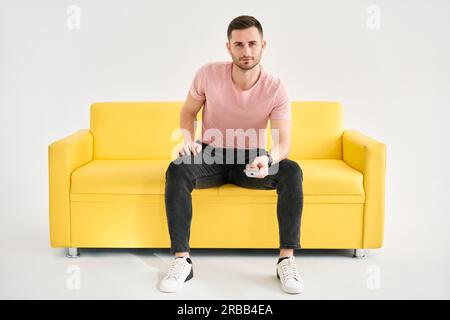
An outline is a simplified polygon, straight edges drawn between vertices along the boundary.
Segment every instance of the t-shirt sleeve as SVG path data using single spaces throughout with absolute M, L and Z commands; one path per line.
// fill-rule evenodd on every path
M 285 86 L 281 83 L 275 94 L 275 96 L 273 106 L 274 106 L 270 114 L 270 119 L 272 119 L 277 120 L 275 119 L 284 120 L 291 120 L 291 106 L 290 101 L 287 90 L 286 90 Z
M 206 79 L 207 65 L 204 65 L 199 68 L 195 74 L 194 78 L 191 83 L 189 91 L 193 98 L 197 100 L 205 100 L 206 98 L 205 91 L 206 93 Z

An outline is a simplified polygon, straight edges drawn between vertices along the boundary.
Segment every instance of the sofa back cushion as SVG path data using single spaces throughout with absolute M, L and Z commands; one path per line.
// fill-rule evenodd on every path
M 303 102 L 292 102 L 292 116 L 291 149 L 289 158 L 296 159 L 342 159 L 342 144 L 341 139 L 343 132 L 343 117 L 341 104 L 337 102 L 312 102 L 307 101 Z
M 94 159 L 174 159 L 176 147 L 182 144 L 182 137 L 178 134 L 180 113 L 183 102 L 99 102 L 91 105 L 90 129 L 94 138 Z M 343 132 L 342 113 L 341 105 L 336 102 L 292 102 L 292 113 L 291 150 L 288 158 L 297 159 L 342 159 L 341 138 Z M 196 133 L 196 138 L 200 138 L 201 130 L 201 110 L 197 116 L 198 123 Z M 268 146 L 271 147 L 270 131 L 268 131 Z
M 171 158 L 172 149 L 177 145 L 176 141 L 171 141 L 172 133 L 176 131 L 179 127 L 179 116 L 183 102 L 103 102 L 91 104 L 91 108 L 90 129 L 94 138 L 94 159 L 166 159 Z M 182 141 L 181 137 L 177 141 Z

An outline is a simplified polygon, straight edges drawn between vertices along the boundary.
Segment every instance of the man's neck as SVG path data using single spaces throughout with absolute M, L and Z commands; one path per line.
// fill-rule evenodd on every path
M 247 90 L 253 87 L 253 85 L 258 81 L 261 72 L 259 62 L 256 66 L 249 70 L 244 70 L 238 67 L 233 63 L 232 66 L 232 78 L 233 82 L 238 89 L 243 90 Z

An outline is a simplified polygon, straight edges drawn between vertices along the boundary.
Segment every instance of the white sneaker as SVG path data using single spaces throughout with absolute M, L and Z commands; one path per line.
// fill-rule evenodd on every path
M 166 276 L 162 280 L 160 284 L 160 291 L 171 293 L 176 292 L 183 286 L 183 284 L 187 281 L 193 278 L 193 267 L 191 259 L 186 256 L 184 257 L 178 257 L 172 260 L 168 271 Z
M 303 281 L 298 272 L 296 263 L 294 255 L 289 257 L 284 257 L 277 265 L 277 277 L 281 282 L 282 289 L 286 292 L 292 294 L 297 294 L 303 292 Z

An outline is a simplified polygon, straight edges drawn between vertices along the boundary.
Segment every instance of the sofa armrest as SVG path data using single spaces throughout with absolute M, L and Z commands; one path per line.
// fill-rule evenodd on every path
M 50 238 L 52 247 L 71 247 L 70 226 L 70 193 L 71 175 L 73 171 L 93 159 L 93 136 L 89 130 L 85 129 L 76 132 L 62 139 L 56 141 L 49 145 L 48 150 L 49 188 L 49 208 Z
M 363 174 L 363 182 L 365 193 L 363 242 L 363 248 L 382 248 L 384 232 L 385 185 L 386 159 L 386 145 L 355 130 L 345 130 L 342 137 L 343 151 L 343 160 L 349 165 Z

